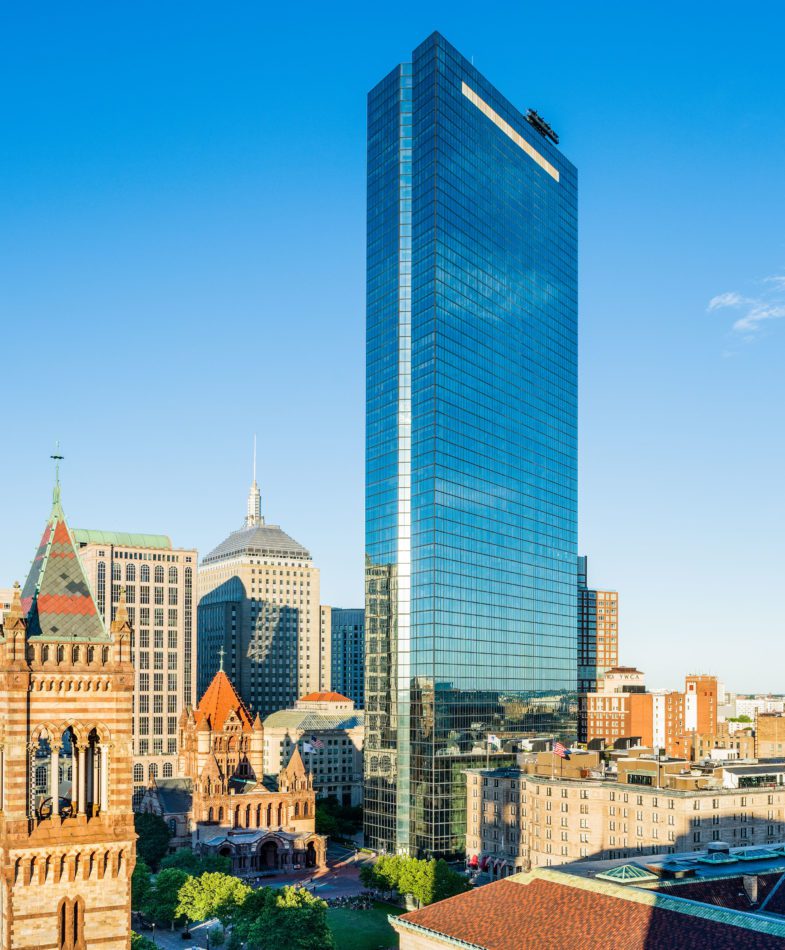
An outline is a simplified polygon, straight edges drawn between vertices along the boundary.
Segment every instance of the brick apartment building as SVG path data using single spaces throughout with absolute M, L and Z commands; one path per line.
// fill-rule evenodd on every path
M 716 677 L 705 675 L 687 675 L 684 691 L 666 691 L 648 692 L 645 687 L 644 674 L 635 668 L 618 666 L 606 671 L 602 686 L 595 692 L 587 694 L 587 742 L 602 740 L 610 743 L 626 737 L 636 737 L 643 746 L 664 749 L 667 755 L 681 755 L 691 735 L 715 736 L 717 732 L 718 685 Z

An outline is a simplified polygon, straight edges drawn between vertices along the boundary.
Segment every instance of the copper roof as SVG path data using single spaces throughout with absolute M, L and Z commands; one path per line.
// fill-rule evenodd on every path
M 306 695 L 300 698 L 299 702 L 339 702 L 343 703 L 352 701 L 351 699 L 343 695 L 333 691 L 325 691 L 323 692 L 314 692 Z

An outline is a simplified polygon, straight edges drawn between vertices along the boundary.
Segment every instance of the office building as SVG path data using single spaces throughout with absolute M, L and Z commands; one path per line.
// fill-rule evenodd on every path
M 3 736 L 0 745 L 0 860 L 4 872 L 0 908 L 0 944 L 4 950 L 101 947 L 110 950 L 128 950 L 131 910 L 131 878 L 135 862 L 135 840 L 131 787 L 131 738 L 134 680 L 130 649 L 131 628 L 122 598 L 108 629 L 96 606 L 60 503 L 60 489 L 57 483 L 51 512 L 24 587 L 15 586 L 0 637 L 0 665 L 4 672 L 0 708 Z
M 581 555 L 578 559 L 578 686 L 579 696 L 578 739 L 586 742 L 587 735 L 586 706 L 586 694 L 600 688 L 607 670 L 618 666 L 618 592 L 588 588 L 587 557 Z
M 313 786 L 318 798 L 333 797 L 346 806 L 362 805 L 362 770 L 364 735 L 364 713 L 356 708 L 352 700 L 333 691 L 308 694 L 296 702 L 295 708 L 274 712 L 264 720 L 264 774 L 275 774 L 286 766 L 297 748 L 313 779 Z
M 74 534 L 77 550 L 104 622 L 108 625 L 114 617 L 121 592 L 124 588 L 132 637 L 132 657 L 135 668 L 133 743 L 134 806 L 138 806 L 149 779 L 175 775 L 178 761 L 178 718 L 183 708 L 194 701 L 196 669 L 195 645 L 197 550 L 174 548 L 168 536 L 76 529 Z
M 470 729 L 496 733 L 505 727 L 505 702 L 524 714 L 514 725 L 523 734 L 575 734 L 576 643 L 577 173 L 555 145 L 556 136 L 535 113 L 522 114 L 439 34 L 433 34 L 371 91 L 368 104 L 366 553 L 366 677 L 365 838 L 373 849 L 423 855 L 452 854 L 463 849 L 463 771 L 473 758 L 460 750 Z
M 320 605 L 320 576 L 308 550 L 275 525 L 267 524 L 261 513 L 261 497 L 254 473 L 244 524 L 204 557 L 199 568 L 198 647 L 197 687 L 200 695 L 206 691 L 221 663 L 251 711 L 264 717 L 277 710 L 292 707 L 299 696 L 317 691 L 329 675 L 329 654 L 322 652 L 323 639 Z
M 523 768 L 478 769 L 468 772 L 466 862 L 494 879 L 535 867 L 562 865 L 577 861 L 633 858 L 645 852 L 666 853 L 698 849 L 718 840 L 738 846 L 765 846 L 782 839 L 785 829 L 785 764 L 732 763 L 696 768 L 681 759 L 660 759 L 651 750 L 633 749 L 612 754 L 610 762 L 606 753 L 573 751 L 566 762 L 549 752 L 540 753 Z
M 331 665 L 331 680 L 330 689 L 351 699 L 359 710 L 364 706 L 365 621 L 365 611 L 361 609 L 329 608 L 330 613 Z
M 785 755 L 785 714 L 772 712 L 768 713 L 758 712 L 755 718 L 755 756 L 760 759 L 782 759 Z M 733 736 L 738 736 L 741 730 L 737 730 Z

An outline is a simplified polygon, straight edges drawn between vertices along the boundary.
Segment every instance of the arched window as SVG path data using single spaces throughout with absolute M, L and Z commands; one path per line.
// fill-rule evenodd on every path
M 112 581 L 119 581 L 122 579 L 121 572 L 121 566 L 119 562 L 115 561 L 112 565 Z
M 258 804 L 256 810 L 256 828 L 260 827 L 262 822 L 262 804 Z
M 299 817 L 300 809 L 300 803 L 296 800 L 294 807 L 294 817 L 297 818 Z
M 50 652 L 48 644 L 42 647 L 41 660 L 45 663 L 49 661 Z
M 65 653 L 65 649 L 63 645 L 59 645 L 57 648 L 57 662 L 60 663 L 64 662 Z
M 223 806 L 220 806 L 218 812 L 218 820 L 219 822 L 223 822 L 224 818 L 224 810 Z
M 170 818 L 167 822 L 171 836 L 174 837 L 177 835 L 177 824 L 175 818 Z
M 77 645 L 72 647 L 71 655 L 72 663 L 76 665 L 79 661 L 80 648 Z
M 208 821 L 213 823 L 214 819 L 214 811 L 212 805 L 208 810 Z
M 156 565 L 154 571 L 154 575 L 155 583 L 164 583 L 164 570 L 162 565 Z
M 251 826 L 251 808 L 250 804 L 246 806 L 245 815 L 245 827 L 248 828 Z
M 178 571 L 176 566 L 170 566 L 168 573 L 168 582 L 171 584 L 176 584 L 178 581 Z
M 136 783 L 140 783 L 144 781 L 144 768 L 142 764 L 138 763 L 133 766 L 133 781 Z
M 143 583 L 148 583 L 150 579 L 150 570 L 148 564 L 143 564 L 140 568 L 140 581 Z
M 173 774 L 173 768 L 172 764 L 167 762 L 163 766 L 163 778 L 171 778 Z
M 126 582 L 134 582 L 136 577 L 136 566 L 132 563 L 126 564 Z
M 87 663 L 93 663 L 95 658 L 95 646 L 89 646 L 87 652 Z
M 99 561 L 97 571 L 97 605 L 99 613 L 103 616 L 105 611 L 106 577 L 106 569 L 105 562 Z
M 148 767 L 148 779 L 154 779 L 158 777 L 158 767 L 156 763 L 151 763 Z
M 267 808 L 266 817 L 266 827 L 268 828 L 272 826 L 273 819 L 272 814 L 273 814 L 272 809 L 272 804 L 268 804 Z
M 277 822 L 279 826 L 283 826 L 284 822 L 284 808 L 283 803 L 279 803 L 278 808 L 278 820 Z
M 102 663 L 104 664 L 108 663 L 109 659 L 109 648 L 105 646 L 102 650 Z
M 237 805 L 234 811 L 234 826 L 239 828 L 240 822 L 240 807 L 241 806 Z

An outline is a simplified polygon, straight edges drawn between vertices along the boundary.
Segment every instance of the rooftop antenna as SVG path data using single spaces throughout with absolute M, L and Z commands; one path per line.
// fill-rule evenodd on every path
M 254 433 L 253 448 L 253 482 L 256 483 L 256 473 L 257 451 L 257 437 Z

